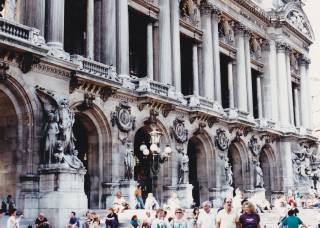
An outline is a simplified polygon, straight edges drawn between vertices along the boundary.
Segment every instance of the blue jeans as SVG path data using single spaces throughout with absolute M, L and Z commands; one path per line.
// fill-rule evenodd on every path
M 141 209 L 144 209 L 145 206 L 144 205 L 143 198 L 140 196 L 138 196 L 137 199 L 138 202 L 137 207 Z

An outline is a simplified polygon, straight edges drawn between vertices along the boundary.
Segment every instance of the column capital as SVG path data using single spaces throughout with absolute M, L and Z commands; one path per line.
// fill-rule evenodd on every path
M 310 59 L 306 56 L 305 55 L 301 55 L 299 59 L 299 64 L 302 65 L 309 65 L 311 63 Z
M 213 10 L 214 6 L 212 4 L 206 3 L 201 3 L 200 7 L 200 11 L 201 15 L 203 15 L 210 16 Z
M 212 8 L 212 14 L 215 15 L 220 15 L 221 13 L 221 11 L 217 6 L 213 5 Z
M 287 43 L 280 41 L 278 42 L 276 42 L 276 47 L 277 51 L 281 51 L 285 52 L 288 46 Z
M 245 33 L 246 29 L 246 27 L 244 26 L 245 25 L 239 22 L 236 22 L 235 25 L 234 30 L 235 28 L 235 34 L 243 35 Z

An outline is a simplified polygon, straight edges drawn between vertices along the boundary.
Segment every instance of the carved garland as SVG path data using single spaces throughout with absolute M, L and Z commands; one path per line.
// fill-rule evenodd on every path
M 119 105 L 117 107 L 116 105 L 116 110 L 111 112 L 111 121 L 113 128 L 116 123 L 120 131 L 127 132 L 128 132 L 135 129 L 135 118 L 132 114 L 131 116 L 131 109 L 127 101 L 120 101 Z

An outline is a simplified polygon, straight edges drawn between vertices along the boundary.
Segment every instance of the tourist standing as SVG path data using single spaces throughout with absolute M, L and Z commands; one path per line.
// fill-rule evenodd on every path
M 244 213 L 240 216 L 239 223 L 240 221 L 241 228 L 260 228 L 260 217 L 256 212 L 254 205 L 250 202 L 248 201 L 244 203 Z
M 135 191 L 135 195 L 137 202 L 137 209 L 144 209 L 144 204 L 142 196 L 142 192 L 141 185 L 138 185 Z
M 152 221 L 151 228 L 170 228 L 170 225 L 166 219 L 165 221 L 165 211 L 162 209 L 157 209 L 156 214 L 156 218 Z
M 140 227 L 145 228 L 151 228 L 152 219 L 150 211 L 146 211 L 145 216 L 143 219 L 142 226 Z
M 215 214 L 212 210 L 210 201 L 206 201 L 202 204 L 203 208 L 203 211 L 200 212 L 197 223 L 198 224 L 198 228 L 215 228 Z
M 49 228 L 49 223 L 47 219 L 43 213 L 39 213 L 39 214 L 36 220 L 35 221 L 36 228 Z
M 188 228 L 188 223 L 186 219 L 184 217 L 184 213 L 182 209 L 181 208 L 177 208 L 175 211 L 175 216 L 171 221 L 170 223 L 172 228 Z
M 225 198 L 224 203 L 224 208 L 218 212 L 216 222 L 216 227 L 219 228 L 237 228 L 239 222 L 239 218 L 236 211 L 232 209 L 232 199 L 230 198 Z
M 17 216 L 17 210 L 15 209 L 11 209 L 9 212 L 9 216 L 10 216 L 7 222 L 7 228 L 19 228 L 20 226 L 19 227 L 19 222 Z
M 300 226 L 301 224 L 301 226 L 306 228 L 308 227 L 304 224 L 303 223 L 300 218 L 294 215 L 294 211 L 293 210 L 289 210 L 288 213 L 288 217 L 283 220 L 282 223 L 283 226 L 287 226 L 287 228 L 299 228 Z
M 192 221 L 191 225 L 192 223 L 192 228 L 197 228 L 197 223 L 200 211 L 199 208 L 194 208 L 193 210 L 192 217 Z
M 105 220 L 106 228 L 118 228 L 119 224 L 118 217 L 114 210 L 112 209 L 114 208 L 109 208 L 107 211 L 106 222 Z

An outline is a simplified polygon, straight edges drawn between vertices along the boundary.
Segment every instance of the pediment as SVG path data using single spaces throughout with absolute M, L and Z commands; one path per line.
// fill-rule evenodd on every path
M 293 1 L 286 4 L 283 9 L 283 16 L 285 20 L 289 24 L 295 29 L 308 39 L 312 41 L 314 40 L 314 34 L 310 23 L 307 17 L 307 16 L 303 10 L 300 3 L 296 1 Z

